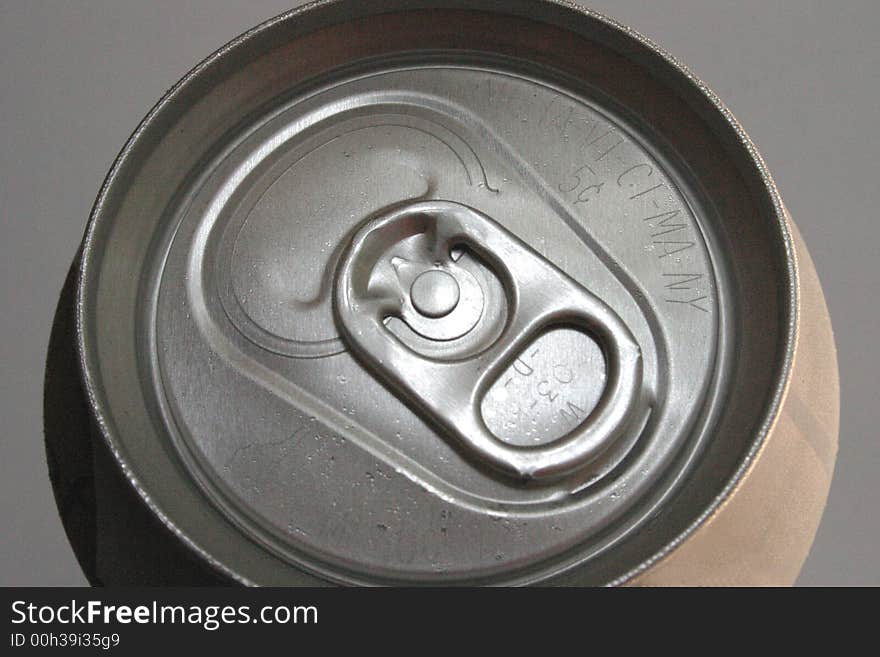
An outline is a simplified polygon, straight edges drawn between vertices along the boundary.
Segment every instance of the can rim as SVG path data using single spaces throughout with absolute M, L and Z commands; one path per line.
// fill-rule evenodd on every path
M 786 257 L 785 270 L 787 278 L 785 287 L 787 319 L 783 333 L 784 343 L 779 373 L 755 436 L 741 462 L 720 491 L 695 519 L 659 550 L 633 568 L 607 584 L 611 586 L 622 585 L 654 566 L 692 536 L 695 531 L 718 513 L 743 482 L 756 461 L 776 423 L 790 384 L 793 360 L 797 344 L 800 307 L 797 258 L 789 224 L 779 191 L 757 147 L 723 101 L 700 79 L 678 59 L 648 37 L 610 17 L 569 0 L 533 0 L 536 11 L 551 5 L 574 13 L 579 20 L 589 19 L 636 43 L 646 50 L 679 79 L 709 103 L 722 124 L 733 131 L 739 148 L 744 148 L 750 165 L 754 166 L 771 203 Z M 145 115 L 119 152 L 102 184 L 88 219 L 77 270 L 75 310 L 76 349 L 84 388 L 96 427 L 125 478 L 148 508 L 179 540 L 216 570 L 238 583 L 249 585 L 255 584 L 222 562 L 178 527 L 153 500 L 127 462 L 109 422 L 110 413 L 98 391 L 100 384 L 91 365 L 98 356 L 86 326 L 90 310 L 87 284 L 91 275 L 93 255 L 100 247 L 97 235 L 108 195 L 143 133 L 155 123 L 165 107 L 178 97 L 201 73 L 232 51 L 255 39 L 277 25 L 292 21 L 319 8 L 352 4 L 352 0 L 315 0 L 265 21 L 234 38 L 201 61 L 176 82 Z M 412 7 L 397 3 L 386 11 L 414 8 L 463 8 L 502 14 L 511 13 L 490 3 L 463 3 L 456 0 L 431 0 L 410 3 Z M 385 13 L 386 8 L 375 5 L 366 10 L 368 14 Z M 328 25 L 340 22 L 331 19 Z

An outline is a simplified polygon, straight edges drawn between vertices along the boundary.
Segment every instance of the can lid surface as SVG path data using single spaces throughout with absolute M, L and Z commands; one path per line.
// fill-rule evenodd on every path
M 515 583 L 542 581 L 611 581 L 629 571 L 707 509 L 753 447 L 784 379 L 789 352 L 787 315 L 793 306 L 789 247 L 772 186 L 733 123 L 685 74 L 647 45 L 596 16 L 545 3 L 514 3 L 503 12 L 483 3 L 392 3 L 381 13 L 343 1 L 282 17 L 225 48 L 192 73 L 149 116 L 112 172 L 89 229 L 80 290 L 80 339 L 87 384 L 103 431 L 134 484 L 173 528 L 216 566 L 244 582 Z

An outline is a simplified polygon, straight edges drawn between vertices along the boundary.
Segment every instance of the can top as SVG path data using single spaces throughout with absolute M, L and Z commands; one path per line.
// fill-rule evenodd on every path
M 652 45 L 594 14 L 548 3 L 516 2 L 502 10 L 491 3 L 391 2 L 382 11 L 343 1 L 288 13 L 229 45 L 188 75 L 148 117 L 111 173 L 90 225 L 80 287 L 80 343 L 88 386 L 105 435 L 137 488 L 174 530 L 225 573 L 245 582 L 502 583 L 616 580 L 656 554 L 716 502 L 761 439 L 761 424 L 783 382 L 787 353 L 785 313 L 794 306 L 787 238 L 772 184 L 746 141 L 717 102 Z M 746 289 L 762 306 L 747 317 L 741 311 Z

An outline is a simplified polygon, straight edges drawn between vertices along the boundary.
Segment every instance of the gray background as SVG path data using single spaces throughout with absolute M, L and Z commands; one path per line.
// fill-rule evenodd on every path
M 0 585 L 62 585 L 85 584 L 57 517 L 46 472 L 41 425 L 43 360 L 56 299 L 97 191 L 118 150 L 150 106 L 191 66 L 240 32 L 299 3 L 288 0 L 104 0 L 72 1 L 0 0 L 0 262 L 3 294 L 0 315 L 0 517 L 3 529 L 0 551 Z M 838 344 L 842 385 L 841 450 L 829 502 L 815 545 L 798 582 L 816 585 L 880 584 L 880 515 L 875 508 L 880 492 L 878 361 L 878 247 L 880 219 L 876 210 L 880 121 L 880 2 L 873 0 L 831 2 L 747 0 L 595 0 L 589 5 L 647 34 L 685 62 L 727 102 L 761 150 L 814 257 L 829 302 Z

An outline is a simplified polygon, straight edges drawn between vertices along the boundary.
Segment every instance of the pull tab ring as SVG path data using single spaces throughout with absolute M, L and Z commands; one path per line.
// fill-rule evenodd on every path
M 627 430 L 637 404 L 642 381 L 642 361 L 639 347 L 629 328 L 610 307 L 485 214 L 464 205 L 447 201 L 426 201 L 404 206 L 368 222 L 355 234 L 337 269 L 334 306 L 342 334 L 356 355 L 377 375 L 483 463 L 521 481 L 550 481 L 575 471 L 596 459 Z M 506 444 L 488 429 L 480 411 L 481 401 L 493 383 L 533 340 L 549 328 L 561 325 L 582 329 L 598 341 L 606 360 L 607 380 L 603 395 L 590 415 L 576 428 L 560 438 L 538 447 Z M 416 352 L 387 328 L 386 318 L 403 316 L 419 305 L 438 316 L 454 313 L 462 293 L 441 265 L 455 249 L 471 249 L 493 269 L 505 288 L 508 306 L 508 320 L 498 339 L 477 355 L 461 360 L 439 360 Z M 395 256 L 395 245 L 419 234 L 429 241 L 440 272 L 427 281 L 418 276 L 409 289 L 381 273 Z

